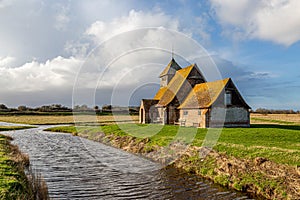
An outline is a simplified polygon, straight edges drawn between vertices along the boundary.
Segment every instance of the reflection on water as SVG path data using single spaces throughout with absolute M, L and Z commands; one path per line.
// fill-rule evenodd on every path
M 150 161 L 112 147 L 67 134 L 57 133 L 52 133 L 41 131 L 47 126 L 42 126 L 38 128 L 6 132 L 14 138 L 14 143 L 18 145 L 22 151 L 29 154 L 32 167 L 42 174 L 47 182 L 50 198 L 55 199 L 157 199 L 177 199 L 181 200 L 192 199 L 222 199 L 226 200 L 237 199 L 248 199 L 247 196 L 225 189 L 212 185 L 211 183 L 193 175 L 189 175 L 173 168 L 161 169 L 159 165 Z

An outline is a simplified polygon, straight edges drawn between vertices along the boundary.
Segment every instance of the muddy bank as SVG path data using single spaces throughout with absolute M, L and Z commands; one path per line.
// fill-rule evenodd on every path
M 149 145 L 149 139 L 141 139 L 130 136 L 126 136 L 106 135 L 100 132 L 91 134 L 87 131 L 78 134 L 78 136 L 107 144 L 124 150 L 133 153 L 141 155 L 164 164 L 172 164 L 174 167 L 183 169 L 189 172 L 202 176 L 226 187 L 234 188 L 239 191 L 247 192 L 257 197 L 261 197 L 269 199 L 300 199 L 300 171 L 299 167 L 293 167 L 281 164 L 278 164 L 263 158 L 258 157 L 252 160 L 240 159 L 223 154 L 219 154 L 218 152 L 204 148 L 192 146 L 188 146 L 178 143 L 171 144 L 168 148 L 164 148 L 157 146 L 153 146 Z

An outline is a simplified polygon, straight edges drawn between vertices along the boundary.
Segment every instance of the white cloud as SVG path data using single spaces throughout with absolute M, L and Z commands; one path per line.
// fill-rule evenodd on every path
M 102 81 L 98 88 L 112 88 L 117 85 L 121 76 L 123 79 L 121 87 L 129 87 L 135 84 L 140 84 L 142 80 L 153 81 L 157 81 L 157 73 L 153 68 L 160 70 L 157 66 L 162 63 L 166 65 L 169 61 L 168 52 L 164 52 L 160 49 L 144 50 L 149 47 L 159 47 L 165 50 L 171 50 L 172 44 L 174 44 L 174 35 L 166 33 L 165 29 L 178 30 L 179 23 L 177 19 L 174 19 L 162 12 L 148 13 L 140 11 L 131 10 L 127 16 L 116 18 L 109 22 L 97 21 L 88 28 L 85 33 L 93 41 L 98 44 L 110 38 L 115 37 L 107 41 L 92 53 L 84 65 L 80 75 L 80 85 L 77 87 L 88 88 L 95 88 L 99 77 L 103 74 Z M 66 46 L 66 50 L 77 51 L 78 47 L 75 43 L 71 43 Z M 148 73 L 144 74 L 147 69 L 142 65 L 150 63 L 160 63 L 150 65 L 150 71 L 148 65 Z M 184 44 L 180 39 L 176 47 L 179 48 Z M 139 28 L 146 28 L 148 27 L 158 27 L 158 29 L 154 28 L 136 30 Z M 107 68 L 106 67 L 113 59 L 117 59 Z M 140 49 L 142 51 L 130 52 L 135 49 Z M 125 53 L 125 55 L 119 59 L 117 57 Z M 167 60 L 163 57 L 168 56 Z
M 0 9 L 5 8 L 12 5 L 15 1 L 16 0 L 0 0 Z
M 0 57 L 0 69 L 1 67 L 8 68 L 12 67 L 13 62 L 16 60 L 14 57 L 8 56 L 6 57 Z
M 218 19 L 225 29 L 224 33 L 231 34 L 232 37 L 254 38 L 271 41 L 275 43 L 287 46 L 291 45 L 300 40 L 300 0 L 234 0 L 211 0 L 212 7 Z
M 114 36 L 114 38 L 103 43 L 101 47 L 92 53 L 81 70 L 78 78 L 76 88 L 85 92 L 97 89 L 101 92 L 114 89 L 121 90 L 127 94 L 131 94 L 133 89 L 150 82 L 159 83 L 158 75 L 168 63 L 171 58 L 171 50 L 173 45 L 176 60 L 185 66 L 188 64 L 184 59 L 193 58 L 203 53 L 195 42 L 182 34 L 177 32 L 180 28 L 178 19 L 170 16 L 160 11 L 150 12 L 137 11 L 131 10 L 127 15 L 108 21 L 97 21 L 89 26 L 86 30 L 84 36 L 78 41 L 72 39 L 64 45 L 64 50 L 74 56 L 66 58 L 59 56 L 44 62 L 38 61 L 28 62 L 18 67 L 10 68 L 0 68 L 0 85 L 5 87 L 0 87 L 0 92 L 5 95 L 14 93 L 43 94 L 47 93 L 47 96 L 42 96 L 41 98 L 49 99 L 54 95 L 56 90 L 65 91 L 62 95 L 70 96 L 77 72 L 84 61 L 84 57 L 90 49 L 100 42 Z M 108 99 L 103 92 L 101 98 Z M 80 98 L 87 98 L 80 93 Z M 99 78 L 103 81 L 97 85 Z M 144 27 L 157 27 L 148 29 Z M 34 100 L 34 96 L 28 98 Z M 106 68 L 110 62 L 112 64 Z M 89 97 L 93 97 L 92 93 Z
M 179 20 L 160 11 L 155 11 L 154 13 L 131 10 L 128 15 L 117 18 L 107 22 L 103 21 L 98 21 L 92 24 L 85 32 L 88 37 L 96 44 L 100 45 L 91 53 L 81 69 L 74 90 L 73 100 L 76 102 L 83 102 L 81 98 L 85 98 L 86 102 L 93 102 L 94 94 L 95 90 L 100 91 L 102 99 L 110 99 L 111 97 L 107 97 L 103 91 L 113 91 L 112 98 L 119 104 L 126 105 L 126 101 L 129 97 L 137 88 L 154 83 L 159 83 L 159 74 L 171 60 L 172 45 L 174 47 L 175 57 L 182 67 L 186 67 L 190 63 L 199 62 L 199 66 L 205 65 L 202 70 L 205 75 L 213 75 L 215 79 L 220 79 L 215 71 L 212 65 L 206 65 L 212 61 L 209 58 L 197 43 L 187 35 L 180 33 Z M 149 93 L 154 93 L 149 96 L 154 96 L 155 91 L 149 91 Z M 202 20 L 197 22 L 201 24 L 205 24 Z M 69 45 L 67 49 L 72 49 Z M 87 94 L 88 90 L 91 93 Z
M 44 63 L 39 63 L 35 61 L 30 62 L 16 68 L 0 68 L 0 85 L 2 86 L 0 89 L 1 92 L 14 91 L 14 92 L 35 91 L 41 91 L 53 88 L 58 88 L 63 87 L 67 88 L 73 86 L 75 76 L 78 69 L 81 63 L 81 61 L 73 57 L 67 58 L 59 57 L 49 60 Z
M 65 30 L 66 27 L 70 20 L 70 17 L 68 15 L 69 10 L 69 6 L 67 5 L 57 5 L 56 8 L 57 6 L 58 13 L 55 13 L 55 22 L 54 27 L 58 30 Z
M 178 30 L 179 26 L 179 22 L 176 18 L 169 16 L 161 12 L 155 13 L 148 13 L 140 11 L 131 10 L 128 16 L 124 16 L 119 18 L 116 18 L 110 22 L 98 21 L 94 23 L 86 30 L 86 34 L 95 38 L 96 42 L 101 42 L 115 35 L 132 30 L 139 28 L 152 27 L 162 27 L 174 30 Z

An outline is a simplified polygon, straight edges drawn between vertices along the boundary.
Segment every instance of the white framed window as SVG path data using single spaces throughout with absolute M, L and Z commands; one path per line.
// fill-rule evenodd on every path
M 232 93 L 230 91 L 226 91 L 225 96 L 225 105 L 232 105 Z
M 188 115 L 188 111 L 183 111 L 183 115 L 186 116 Z
M 201 115 L 201 110 L 198 110 L 198 115 Z

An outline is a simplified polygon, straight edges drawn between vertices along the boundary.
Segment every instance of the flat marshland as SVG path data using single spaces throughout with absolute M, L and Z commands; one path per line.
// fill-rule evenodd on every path
M 251 116 L 251 124 L 287 124 L 291 124 L 300 125 L 300 114 L 264 114 L 252 113 Z
M 300 114 L 251 114 L 251 128 L 226 128 L 222 129 L 217 145 L 213 148 L 220 152 L 225 152 L 230 155 L 245 158 L 265 157 L 278 163 L 296 165 L 300 165 Z M 74 121 L 80 125 L 76 130 L 74 126 L 66 127 L 59 127 L 53 128 L 50 130 L 66 132 L 83 132 L 91 134 L 95 132 L 104 132 L 107 136 L 112 134 L 120 136 L 130 135 L 137 136 L 144 138 L 151 135 L 147 144 L 149 149 L 154 145 L 163 146 L 174 140 L 178 130 L 178 126 L 164 126 L 162 129 L 160 125 L 137 125 L 131 123 L 138 122 L 138 116 L 129 116 L 121 115 L 117 116 L 107 115 L 102 116 L 90 115 L 60 116 L 53 115 L 48 116 L 26 115 L 6 116 L 0 116 L 0 121 L 15 123 L 34 124 L 74 124 Z M 179 128 L 185 131 L 187 135 L 191 132 L 190 134 L 193 138 L 193 145 L 197 146 L 201 146 L 208 129 L 198 129 L 186 127 Z M 84 124 L 94 123 L 93 122 L 101 123 L 101 126 L 84 126 Z M 121 128 L 114 122 L 124 123 Z M 10 127 L 16 129 L 26 127 Z M 6 128 L 0 126 L 0 130 Z
M 247 128 L 199 129 L 191 127 L 182 127 L 171 125 L 164 126 L 152 124 L 143 125 L 137 124 L 138 116 L 81 116 L 83 115 L 71 116 L 0 116 L 0 121 L 31 124 L 73 124 L 69 126 L 60 126 L 47 129 L 49 131 L 64 132 L 102 142 L 131 152 L 145 155 L 164 154 L 160 151 L 163 147 L 177 143 L 190 144 L 191 149 L 184 155 L 172 164 L 176 167 L 182 168 L 189 172 L 198 174 L 224 186 L 233 188 L 242 191 L 246 191 L 270 199 L 300 199 L 300 115 L 296 114 L 251 114 L 251 127 Z M 217 143 L 214 145 L 212 153 L 203 160 L 199 156 L 199 152 L 204 141 L 208 134 L 211 138 L 218 137 Z M 74 118 L 76 122 L 76 126 L 74 126 Z
M 117 116 L 109 115 L 98 116 L 94 115 L 90 114 L 91 115 L 61 115 L 63 116 L 57 115 L 0 115 L 0 121 L 14 123 L 28 124 L 35 125 L 48 125 L 65 124 L 84 123 L 91 123 L 95 122 L 100 123 L 114 123 L 115 121 L 124 122 L 137 122 L 138 120 L 138 116 L 116 115 Z
M 300 197 L 300 115 L 268 115 L 252 114 L 251 119 L 252 124 L 250 128 L 197 129 L 190 127 L 181 127 L 170 125 L 163 126 L 152 124 L 145 125 L 135 124 L 103 124 L 100 126 L 73 126 L 55 127 L 47 130 L 51 131 L 66 132 L 93 140 L 104 142 L 125 150 L 145 155 L 149 155 L 153 152 L 160 152 L 160 149 L 171 144 L 175 141 L 192 144 L 192 148 L 198 150 L 189 152 L 187 156 L 182 156 L 182 158 L 174 162 L 175 166 L 208 178 L 219 184 L 242 191 L 246 191 L 270 199 L 296 199 Z M 200 158 L 198 152 L 202 145 L 207 133 L 214 138 L 214 134 L 218 137 L 220 133 L 220 136 L 217 143 L 213 148 L 213 154 L 206 157 L 204 161 Z M 179 132 L 184 134 L 178 137 Z

